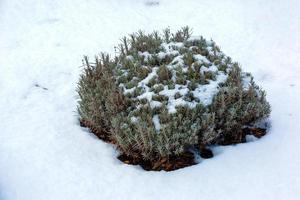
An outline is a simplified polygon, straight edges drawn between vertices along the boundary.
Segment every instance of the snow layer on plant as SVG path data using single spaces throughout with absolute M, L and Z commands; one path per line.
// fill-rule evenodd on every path
M 113 1 L 90 0 L 60 1 L 56 0 L 32 1 L 3 0 L 0 4 L 0 97 L 0 200 L 79 200 L 93 199 L 120 200 L 181 199 L 224 200 L 272 200 L 277 199 L 294 200 L 299 198 L 300 178 L 300 137 L 299 132 L 300 108 L 299 104 L 300 94 L 299 68 L 300 30 L 300 1 L 294 0 L 236 1 L 232 0 L 202 1 L 195 0 L 181 1 L 160 1 L 154 6 L 149 7 L 145 4 L 150 1 Z M 212 149 L 216 156 L 197 165 L 168 173 L 164 172 L 145 172 L 139 167 L 125 165 L 116 159 L 116 151 L 109 145 L 100 141 L 85 129 L 79 127 L 76 111 L 76 83 L 81 70 L 79 66 L 82 56 L 87 54 L 92 58 L 95 52 L 106 50 L 113 55 L 115 42 L 125 33 L 130 33 L 139 29 L 151 31 L 169 26 L 175 30 L 187 24 L 194 28 L 194 33 L 201 33 L 207 38 L 214 38 L 225 53 L 241 63 L 244 70 L 252 72 L 256 81 L 266 89 L 273 110 L 271 117 L 272 126 L 267 136 L 255 142 Z
M 159 119 L 159 116 L 158 115 L 154 115 L 153 118 L 154 128 L 155 126 L 156 131 L 158 131 L 158 133 L 161 127 Z
M 199 85 L 193 92 L 194 96 L 198 98 L 205 106 L 210 105 L 212 102 L 213 97 L 217 94 L 219 86 L 220 83 L 224 83 L 227 79 L 228 76 L 221 72 L 218 72 L 220 73 L 216 76 L 216 80 L 214 81 L 210 80 L 209 84 L 203 85 Z
M 242 84 L 244 89 L 248 89 L 251 84 L 252 77 L 248 74 L 246 73 L 242 73 Z
M 206 106 L 211 104 L 214 96 L 215 96 L 219 90 L 219 84 L 224 83 L 228 76 L 227 74 L 232 66 L 231 62 L 226 63 L 227 57 L 218 48 L 213 41 L 208 41 L 201 37 L 191 37 L 193 38 L 182 42 L 162 42 L 159 48 L 162 51 L 152 54 L 147 51 L 142 52 L 138 50 L 138 56 L 143 57 L 147 62 L 151 62 L 151 59 L 158 57 L 161 61 L 167 57 L 171 57 L 171 61 L 163 63 L 154 67 L 148 64 L 142 65 L 136 67 L 145 68 L 150 67 L 151 70 L 144 79 L 140 80 L 135 77 L 138 82 L 133 88 L 126 88 L 125 84 L 121 82 L 119 85 L 123 90 L 125 95 L 135 93 L 137 89 L 141 90 L 141 94 L 136 97 L 130 97 L 132 98 L 141 100 L 146 98 L 152 108 L 159 107 L 164 103 L 166 104 L 169 113 L 176 113 L 176 106 L 187 106 L 194 109 L 199 104 Z M 170 72 L 171 76 L 168 81 L 172 81 L 176 88 L 170 88 L 159 79 L 158 71 L 162 65 L 165 65 Z M 119 75 L 117 79 L 118 81 L 124 76 L 133 77 L 131 76 L 136 76 L 131 74 L 133 70 L 127 63 L 121 60 L 118 64 Z M 205 79 L 206 83 L 201 83 L 200 79 L 196 81 L 196 87 L 192 89 L 188 88 L 192 78 L 188 76 L 188 70 L 193 69 L 193 73 L 198 73 Z M 163 90 L 157 93 L 169 99 L 166 101 L 160 102 L 153 99 L 156 93 L 152 90 L 163 85 Z M 181 78 L 177 74 L 182 72 L 186 83 L 177 84 L 177 80 Z M 195 99 L 191 100 L 186 99 L 188 92 L 192 93 Z M 150 80 L 154 79 L 159 82 L 152 86 L 148 85 Z M 207 50 L 208 55 L 205 56 L 198 52 L 196 51 L 202 49 L 201 51 Z M 210 55 L 217 56 L 214 60 L 210 61 L 207 56 Z M 222 63 L 226 67 L 222 72 L 218 68 Z M 134 55 L 130 55 L 130 60 L 134 63 L 139 61 L 133 59 Z M 174 98 L 178 92 L 182 96 L 178 98 Z M 206 73 L 211 73 L 211 76 L 206 77 Z M 219 59 L 219 64 L 213 61 Z M 200 68 L 196 70 L 196 65 Z M 129 57 L 126 54 L 126 59 Z M 184 53 L 179 53 L 181 51 Z

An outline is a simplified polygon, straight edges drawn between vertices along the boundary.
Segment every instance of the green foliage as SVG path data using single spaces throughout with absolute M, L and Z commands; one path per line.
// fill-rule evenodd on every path
M 164 82 L 164 83 L 170 79 L 172 75 L 171 73 L 165 65 L 161 65 L 158 70 L 157 72 L 158 76 L 160 82 Z
M 254 82 L 252 76 L 248 89 L 243 89 L 241 74 L 241 70 L 238 65 L 234 65 L 233 69 L 229 74 L 227 81 L 224 86 L 220 89 L 219 93 L 215 96 L 212 104 L 210 110 L 210 112 L 215 114 L 215 130 L 221 134 L 214 139 L 216 143 L 220 143 L 227 137 L 236 134 L 241 130 L 243 126 L 248 125 L 269 115 L 271 110 L 270 106 L 266 100 L 266 96 L 265 92 L 258 87 Z
M 237 63 L 233 63 L 230 57 L 226 56 L 213 41 L 207 41 L 203 37 L 191 38 L 191 31 L 187 26 L 172 34 L 169 29 L 165 29 L 162 34 L 155 32 L 149 34 L 139 31 L 121 39 L 119 46 L 119 54 L 112 60 L 108 55 L 103 54 L 95 59 L 95 64 L 91 64 L 85 56 L 84 61 L 84 70 L 78 84 L 78 92 L 79 96 L 78 109 L 81 120 L 86 120 L 95 127 L 105 132 L 114 142 L 120 151 L 132 157 L 142 157 L 149 161 L 154 161 L 162 158 L 181 154 L 191 147 L 222 143 L 227 137 L 238 133 L 243 126 L 251 124 L 270 115 L 270 106 L 266 100 L 264 91 L 255 84 L 250 74 L 243 73 Z
M 102 54 L 101 59 L 96 58 L 96 62 L 95 66 L 90 65 L 87 57 L 84 58 L 84 71 L 80 78 L 77 89 L 80 99 L 78 103 L 78 111 L 80 115 L 81 119 L 86 120 L 93 124 L 93 126 L 102 130 L 109 131 L 111 127 L 111 121 L 114 116 L 126 108 L 125 106 L 126 104 L 125 99 L 120 90 L 115 83 L 115 79 L 113 75 L 113 69 L 115 64 L 111 61 L 108 55 Z

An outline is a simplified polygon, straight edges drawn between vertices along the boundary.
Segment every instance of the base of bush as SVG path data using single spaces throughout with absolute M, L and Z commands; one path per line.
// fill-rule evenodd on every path
M 114 144 L 114 142 L 109 136 L 108 131 L 103 130 L 98 128 L 95 128 L 97 127 L 93 125 L 93 123 L 87 120 L 81 119 L 80 122 L 80 126 L 83 127 L 87 128 L 96 136 L 100 139 L 108 143 L 110 143 Z
M 162 170 L 167 171 L 171 171 L 190 166 L 197 164 L 194 157 L 194 153 L 190 152 L 185 152 L 177 156 L 171 156 L 168 158 L 162 158 L 154 162 L 148 161 L 141 158 L 133 158 L 128 156 L 124 154 L 119 155 L 118 158 L 121 161 L 127 164 L 136 165 L 140 165 L 144 170 L 149 171 L 160 171 Z
M 239 132 L 232 135 L 227 135 L 217 144 L 220 145 L 224 145 L 222 146 L 237 144 L 242 143 L 246 143 L 246 137 L 247 135 L 251 135 L 257 138 L 260 138 L 266 134 L 266 130 L 265 128 L 253 127 L 246 127 L 239 131 Z
M 162 170 L 167 171 L 171 171 L 186 167 L 188 167 L 196 164 L 194 153 L 189 151 L 187 151 L 177 156 L 171 156 L 167 158 L 162 158 L 158 160 L 153 162 L 154 161 L 145 160 L 141 157 L 142 158 L 134 158 L 124 154 L 119 155 L 117 158 L 121 161 L 126 164 L 135 165 L 140 165 L 144 170 L 149 171 L 160 171 Z M 229 136 L 225 137 L 222 141 L 217 144 L 222 146 L 237 144 L 246 142 L 246 136 L 251 135 L 257 138 L 261 138 L 267 133 L 265 128 L 253 127 L 247 127 L 240 130 L 239 133 L 233 134 L 235 136 Z M 80 125 L 83 127 L 89 128 L 92 133 L 105 142 L 115 144 L 115 141 L 108 137 L 107 131 L 98 129 L 90 122 L 86 120 L 80 120 Z M 197 148 L 200 156 L 205 159 L 213 157 L 213 152 L 205 146 L 201 146 Z

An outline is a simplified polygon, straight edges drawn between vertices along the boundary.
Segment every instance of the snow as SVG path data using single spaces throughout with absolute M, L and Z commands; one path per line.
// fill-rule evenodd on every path
M 194 96 L 195 97 L 197 98 L 206 106 L 211 104 L 214 96 L 218 93 L 219 89 L 218 85 L 225 82 L 228 76 L 221 72 L 219 72 L 217 76 L 215 81 L 211 80 L 210 79 L 209 84 L 204 85 L 200 85 L 192 92 Z
M 252 77 L 251 76 L 247 76 L 247 74 L 243 73 L 242 74 L 242 84 L 244 89 L 248 89 L 251 84 Z
M 157 107 L 161 107 L 162 103 L 158 101 L 153 101 L 153 99 L 150 103 L 150 107 L 153 108 Z
M 154 115 L 152 121 L 153 119 L 153 123 L 155 128 L 158 133 L 161 127 L 160 121 L 159 120 L 159 116 L 158 115 Z
M 299 104 L 300 92 L 299 69 L 300 29 L 300 2 L 296 0 L 265 0 L 241 1 L 231 0 L 201 1 L 193 0 L 181 1 L 177 0 L 137 1 L 66 0 L 66 1 L 3 0 L 0 4 L 0 112 L 0 200 L 27 200 L 110 199 L 138 199 L 196 199 L 211 200 L 215 199 L 230 200 L 248 199 L 269 200 L 279 199 L 294 200 L 299 198 L 300 178 L 300 137 L 299 132 L 300 108 Z M 215 158 L 200 161 L 198 165 L 171 172 L 147 172 L 136 166 L 125 165 L 116 159 L 117 152 L 111 145 L 101 142 L 85 129 L 79 126 L 76 110 L 76 86 L 81 70 L 81 60 L 83 55 L 87 55 L 91 58 L 97 53 L 104 50 L 114 56 L 114 47 L 123 35 L 142 29 L 150 32 L 154 29 L 160 30 L 169 26 L 174 31 L 185 25 L 192 26 L 194 34 L 201 34 L 206 38 L 213 38 L 225 53 L 241 63 L 244 70 L 252 72 L 255 81 L 267 91 L 267 97 L 272 106 L 270 133 L 261 139 L 244 144 L 213 148 Z
M 180 56 L 177 56 L 173 59 L 171 63 L 173 67 L 178 66 L 184 66 L 183 56 L 182 55 L 178 55 Z
M 174 48 L 178 48 L 183 47 L 183 43 L 181 42 L 172 42 L 168 43 L 162 43 L 162 45 L 160 46 L 162 46 L 164 51 L 157 54 L 158 58 L 162 59 L 166 57 L 168 55 L 175 55 L 173 56 L 179 55 L 179 51 L 178 50 L 174 50 Z
M 138 54 L 139 56 L 144 57 L 147 62 L 149 59 L 151 59 L 151 54 L 148 52 L 147 51 L 143 52 L 139 51 Z
M 131 116 L 131 122 L 136 123 L 138 122 L 138 118 L 137 118 L 133 116 L 132 118 Z
M 196 59 L 200 64 L 205 63 L 210 63 L 210 62 L 206 57 L 199 54 L 195 55 L 193 55 L 194 59 Z
M 148 74 L 148 76 L 141 81 L 138 86 L 144 86 L 149 83 L 149 82 L 153 77 L 157 75 L 157 73 L 158 67 L 153 67 L 152 70 L 152 72 Z
M 213 72 L 217 72 L 218 70 L 218 68 L 214 65 L 213 65 L 208 68 L 204 66 L 202 66 L 200 70 L 201 72 L 202 73 L 210 71 Z

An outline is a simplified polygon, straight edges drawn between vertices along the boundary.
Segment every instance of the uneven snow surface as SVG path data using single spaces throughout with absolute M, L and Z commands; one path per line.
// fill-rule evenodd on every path
M 300 195 L 300 136 L 299 132 L 300 108 L 300 59 L 300 0 L 255 0 L 251 1 L 233 0 L 196 0 L 192 1 L 140 0 L 113 0 L 109 1 L 93 0 L 46 0 L 42 1 L 24 0 L 0 0 L 0 7 L 0 200 L 75 200 L 79 199 L 128 200 L 168 199 L 235 200 L 245 199 L 254 200 L 297 200 Z M 112 146 L 97 139 L 85 129 L 79 126 L 76 111 L 76 83 L 79 77 L 82 55 L 92 56 L 102 50 L 114 54 L 114 47 L 122 36 L 140 29 L 150 32 L 154 29 L 160 30 L 168 26 L 174 31 L 185 25 L 192 27 L 195 34 L 214 39 L 224 53 L 240 63 L 245 71 L 252 72 L 257 83 L 267 90 L 267 97 L 272 106 L 271 120 L 272 126 L 267 137 L 244 144 L 213 149 L 215 157 L 208 160 L 201 160 L 198 165 L 171 172 L 147 172 L 136 166 L 125 165 L 116 159 L 117 153 Z

